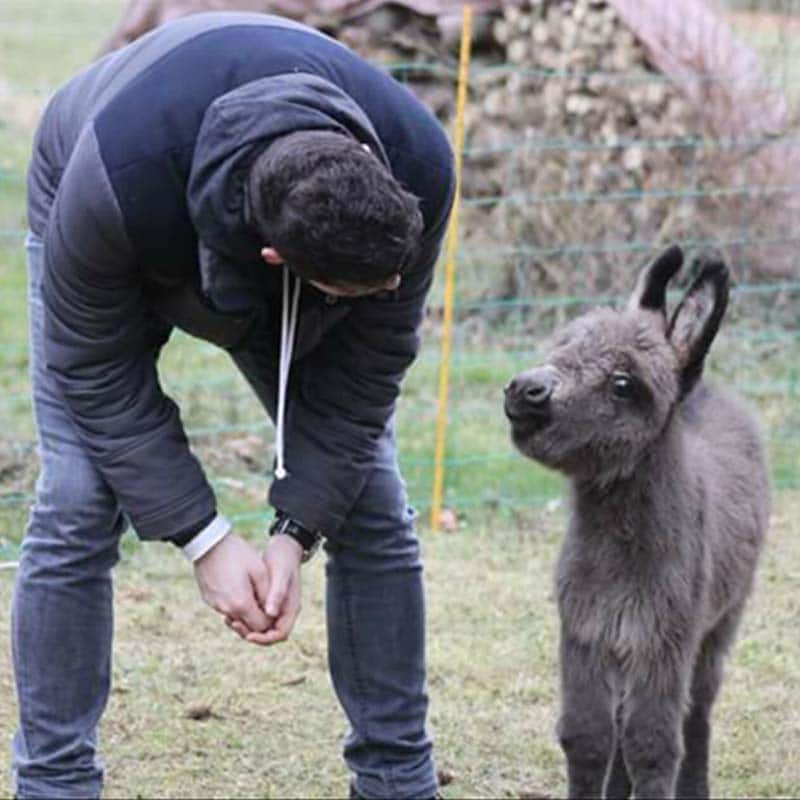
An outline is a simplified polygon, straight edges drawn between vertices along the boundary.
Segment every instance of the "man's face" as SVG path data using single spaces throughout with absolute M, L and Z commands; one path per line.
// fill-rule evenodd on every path
M 399 272 L 391 276 L 381 284 L 376 286 L 362 286 L 347 284 L 339 284 L 335 285 L 313 280 L 309 281 L 311 285 L 328 295 L 338 297 L 360 297 L 387 291 L 393 291 L 400 287 L 402 277 Z M 262 259 L 267 263 L 275 266 L 284 265 L 284 259 L 274 248 L 264 247 L 261 251 Z
M 311 285 L 328 295 L 339 297 L 357 297 L 370 295 L 385 291 L 393 291 L 400 287 L 401 281 L 401 275 L 397 273 L 379 286 L 363 287 L 352 285 L 333 285 L 313 280 L 309 281 Z

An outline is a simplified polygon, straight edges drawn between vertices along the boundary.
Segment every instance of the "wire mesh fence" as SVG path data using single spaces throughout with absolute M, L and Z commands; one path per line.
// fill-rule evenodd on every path
M 665 244 L 679 242 L 690 256 L 713 248 L 730 262 L 735 282 L 729 314 L 711 358 L 711 377 L 741 391 L 759 409 L 767 437 L 774 485 L 786 489 L 800 484 L 800 270 L 799 266 L 800 138 L 795 123 L 798 97 L 793 38 L 800 16 L 798 3 L 729 3 L 718 17 L 751 57 L 745 77 L 707 53 L 681 83 L 652 60 L 617 9 L 612 34 L 634 53 L 611 64 L 586 56 L 580 64 L 569 60 L 577 53 L 596 52 L 583 42 L 599 23 L 576 23 L 574 9 L 603 10 L 607 3 L 578 0 L 539 2 L 500 11 L 491 22 L 509 60 L 475 62 L 470 70 L 462 199 L 462 226 L 458 255 L 443 505 L 462 523 L 503 524 L 561 497 L 562 479 L 524 460 L 513 451 L 502 411 L 502 386 L 516 371 L 535 364 L 544 340 L 554 327 L 593 305 L 623 303 L 639 267 Z M 87 59 L 117 5 L 71 2 L 48 8 L 47 24 L 30 27 L 30 4 L 14 0 L 5 14 L 5 55 L 0 65 L 0 151 L 0 508 L 0 556 L 16 553 L 32 496 L 37 465 L 27 366 L 24 255 L 24 171 L 37 112 L 52 89 L 70 74 L 65 65 Z M 178 402 L 190 439 L 217 492 L 221 507 L 243 525 L 260 526 L 270 513 L 265 504 L 272 459 L 270 422 L 224 352 L 177 332 L 165 350 L 161 366 L 164 388 Z M 441 279 L 436 279 L 423 332 L 423 348 L 405 383 L 397 418 L 402 465 L 412 504 L 427 510 L 432 488 L 442 303 Z M 455 94 L 456 65 L 450 60 L 383 64 L 402 82 L 425 82 Z M 551 56 L 550 25 L 563 37 L 567 18 L 579 31 Z M 43 70 L 34 67 L 55 41 L 69 57 L 51 53 Z M 449 99 L 439 110 L 445 126 L 453 125 Z M 721 96 L 735 125 L 718 120 Z

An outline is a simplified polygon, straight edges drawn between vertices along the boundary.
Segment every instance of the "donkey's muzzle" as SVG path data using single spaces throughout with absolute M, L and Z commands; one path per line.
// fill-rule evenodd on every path
M 505 398 L 504 406 L 506 415 L 513 422 L 543 422 L 549 419 L 551 398 L 557 385 L 557 376 L 555 371 L 552 367 L 547 366 L 529 370 L 519 374 L 504 388 Z

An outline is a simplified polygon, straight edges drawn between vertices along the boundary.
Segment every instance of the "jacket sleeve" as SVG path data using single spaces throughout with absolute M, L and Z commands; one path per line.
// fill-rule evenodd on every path
M 288 475 L 270 486 L 270 503 L 310 528 L 327 534 L 334 533 L 347 517 L 368 478 L 379 443 L 394 412 L 403 377 L 418 352 L 420 326 L 453 199 L 454 188 L 451 170 L 443 177 L 438 215 L 423 240 L 414 266 L 404 276 L 400 289 L 387 300 L 379 296 L 357 299 L 347 317 L 327 332 L 319 346 L 300 363 L 288 406 L 285 461 Z
M 103 165 L 92 126 L 82 133 L 60 184 L 45 234 L 45 270 L 43 286 L 45 309 L 45 360 L 59 387 L 81 441 L 142 539 L 171 539 L 214 513 L 216 501 L 199 464 L 191 453 L 175 404 L 161 391 L 155 365 L 157 347 L 148 318 L 141 279 L 113 190 Z

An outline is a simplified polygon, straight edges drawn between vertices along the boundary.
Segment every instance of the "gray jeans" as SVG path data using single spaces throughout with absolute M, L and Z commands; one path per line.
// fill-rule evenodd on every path
M 31 365 L 35 418 L 39 436 L 41 469 L 21 556 L 12 609 L 12 648 L 21 722 L 13 741 L 14 790 L 18 798 L 97 798 L 102 790 L 103 768 L 98 755 L 97 729 L 110 689 L 113 606 L 111 572 L 118 558 L 118 544 L 125 522 L 112 492 L 86 455 L 43 357 L 42 241 L 31 235 L 28 241 Z M 397 463 L 393 436 L 389 431 L 382 442 L 376 465 L 347 523 L 328 543 L 326 606 L 330 671 L 335 690 L 352 727 L 343 751 L 361 797 L 431 798 L 437 789 L 431 743 L 425 729 L 426 711 L 423 584 L 419 548 Z M 246 355 L 235 359 L 242 369 L 248 368 Z

